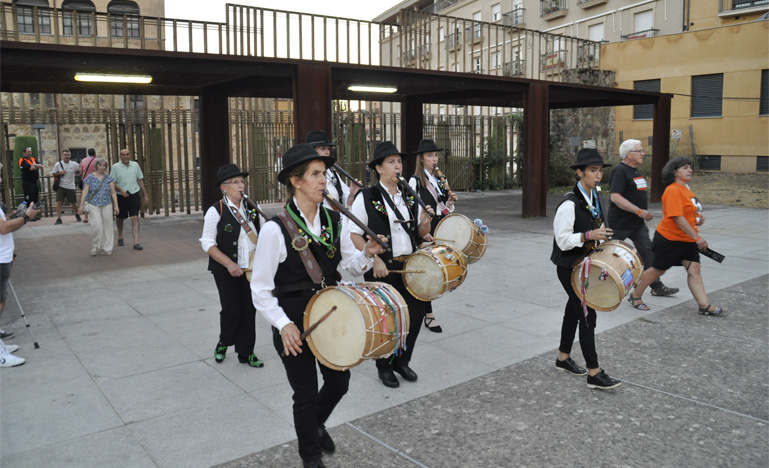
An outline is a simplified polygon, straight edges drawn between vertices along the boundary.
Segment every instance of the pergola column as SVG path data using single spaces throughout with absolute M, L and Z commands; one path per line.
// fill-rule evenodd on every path
M 662 179 L 662 169 L 669 159 L 670 117 L 671 119 L 671 95 L 667 94 L 659 97 L 654 104 L 653 120 L 652 164 L 651 179 L 651 194 L 650 198 L 652 202 L 659 202 L 664 191 Z
M 294 80 L 294 143 L 304 142 L 304 138 L 307 132 L 314 130 L 324 130 L 329 137 L 333 139 L 332 124 L 332 102 L 331 79 L 331 67 L 327 64 L 299 64 L 296 76 Z
M 522 177 L 523 175 L 522 212 L 523 217 L 546 216 L 546 198 L 548 187 L 549 116 L 549 91 L 547 83 L 533 83 L 528 88 L 524 96 L 524 148 Z
M 401 127 L 401 144 L 398 148 L 401 152 L 410 154 L 404 161 L 402 176 L 407 179 L 414 172 L 416 164 L 416 158 L 411 154 L 417 150 L 419 142 L 423 137 L 423 101 L 411 98 L 407 98 L 402 102 Z
M 221 197 L 221 193 L 214 185 L 216 181 L 216 173 L 219 167 L 231 162 L 230 135 L 228 108 L 228 95 L 209 89 L 202 92 L 200 96 L 200 152 L 201 190 L 203 206 L 205 210 Z

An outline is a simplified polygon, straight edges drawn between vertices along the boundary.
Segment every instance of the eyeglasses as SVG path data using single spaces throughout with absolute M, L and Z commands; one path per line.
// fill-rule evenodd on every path
M 245 184 L 245 180 L 236 180 L 234 181 L 228 181 L 224 183 L 226 184 L 230 184 L 234 185 L 241 184 Z
M 645 151 L 643 150 L 632 150 L 634 151 L 630 151 L 632 152 L 645 155 Z

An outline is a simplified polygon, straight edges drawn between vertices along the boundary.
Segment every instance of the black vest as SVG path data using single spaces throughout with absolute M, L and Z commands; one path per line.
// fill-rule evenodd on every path
M 588 206 L 577 185 L 575 185 L 572 191 L 566 193 L 559 206 L 569 200 L 574 202 L 575 218 L 573 228 L 573 232 L 583 232 L 595 229 L 595 222 Z M 552 253 L 550 259 L 556 265 L 561 267 L 572 268 L 577 261 L 585 257 L 587 250 L 586 246 L 579 246 L 567 251 L 562 251 L 557 245 L 554 236 Z
M 220 219 L 217 225 L 217 229 L 216 244 L 217 248 L 236 263 L 238 260 L 238 240 L 240 232 L 242 228 L 239 222 L 232 214 L 229 209 L 223 210 L 223 199 L 211 206 L 220 214 Z M 214 273 L 223 274 L 229 274 L 228 269 L 209 256 L 209 261 L 208 270 Z M 251 216 L 258 235 L 260 228 L 260 221 L 258 216 Z
M 289 292 L 310 290 L 314 288 L 321 289 L 311 279 L 298 252 L 292 246 L 292 239 L 282 222 L 277 216 L 271 219 L 279 225 L 283 234 L 287 255 L 286 260 L 279 264 L 275 277 L 276 288 L 274 293 L 283 308 L 282 299 Z M 327 222 L 326 212 L 330 214 L 332 229 L 333 244 L 336 249 L 333 257 L 329 257 L 326 247 L 311 239 L 309 235 L 304 235 L 309 241 L 309 248 L 321 270 L 327 286 L 337 285 L 337 268 L 342 258 L 341 249 L 341 231 L 340 214 L 332 210 L 328 210 L 321 205 L 316 216 L 320 216 L 321 228 L 325 229 Z M 299 211 L 292 201 L 290 205 L 293 212 L 299 214 Z
M 393 209 L 385 199 L 382 190 L 386 190 L 378 183 L 375 185 L 361 190 L 360 193 L 363 199 L 368 219 L 367 225 L 374 233 L 386 236 L 390 240 L 392 236 L 390 228 L 390 223 L 388 214 L 383 213 L 382 210 L 388 213 Z M 415 221 L 404 224 L 404 227 L 409 234 L 412 248 L 412 252 L 416 251 L 418 232 L 418 216 L 419 208 L 415 201 L 410 207 L 408 201 L 407 203 L 409 218 Z M 390 251 L 378 255 L 388 266 L 392 265 L 392 252 Z
M 431 225 L 430 234 L 434 234 L 437 225 L 446 215 L 439 213 L 437 208 L 438 202 L 443 202 L 445 205 L 449 199 L 448 192 L 442 189 L 435 189 L 438 196 L 438 200 L 435 199 L 429 189 L 422 186 L 421 179 L 415 175 L 411 177 L 416 180 L 417 191 L 421 199 L 428 205 L 432 207 L 435 212 L 435 216 L 431 220 Z

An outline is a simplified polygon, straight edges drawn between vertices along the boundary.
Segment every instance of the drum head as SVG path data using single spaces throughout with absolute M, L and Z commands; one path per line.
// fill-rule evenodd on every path
M 450 214 L 440 221 L 436 227 L 434 236 L 438 243 L 445 243 L 452 244 L 463 252 L 470 245 L 473 238 L 474 223 L 462 214 Z
M 328 287 L 313 297 L 306 310 L 304 320 L 305 330 L 321 319 L 333 306 L 337 306 L 336 310 L 307 337 L 308 344 L 317 358 L 328 367 L 338 370 L 344 370 L 360 363 L 366 346 L 366 325 L 356 301 L 346 293 L 335 287 Z
M 446 292 L 447 288 L 445 274 L 443 267 L 431 253 L 420 251 L 410 256 L 405 263 L 403 269 L 409 271 L 423 271 L 423 273 L 407 273 L 403 274 L 403 280 L 408 290 L 418 299 L 425 301 L 431 301 L 436 299 Z

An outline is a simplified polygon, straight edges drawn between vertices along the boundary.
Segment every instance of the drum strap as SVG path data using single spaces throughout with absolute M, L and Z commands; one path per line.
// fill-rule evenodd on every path
M 580 268 L 579 276 L 579 280 L 581 295 L 582 296 L 581 303 L 583 312 L 585 319 L 585 325 L 588 329 L 590 327 L 588 319 L 588 314 L 586 301 L 586 297 L 588 285 L 588 281 L 591 265 L 591 260 L 590 256 L 586 256 L 579 265 L 578 268 Z
M 418 225 L 418 221 L 411 219 L 405 221 L 399 209 L 395 206 L 394 202 L 387 191 L 380 188 L 378 183 L 375 187 L 377 187 L 386 203 L 390 206 L 396 217 L 399 221 L 407 225 L 405 230 L 409 237 L 412 243 L 412 250 L 416 250 L 416 248 L 421 242 L 420 240 L 415 238 L 415 233 L 412 229 L 414 225 Z M 404 203 L 412 218 L 417 217 L 411 210 L 405 202 L 405 197 L 404 199 Z
M 320 270 L 320 266 L 309 248 L 307 240 L 300 234 L 296 225 L 285 208 L 276 215 L 284 226 L 292 239 L 292 247 L 298 252 L 310 278 L 316 284 L 321 284 L 325 289 L 325 279 Z

